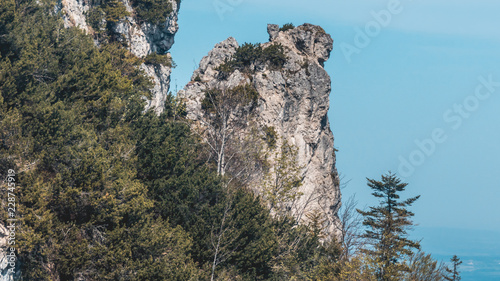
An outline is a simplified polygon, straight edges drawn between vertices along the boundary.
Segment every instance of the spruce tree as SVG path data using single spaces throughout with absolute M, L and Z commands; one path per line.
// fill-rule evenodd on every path
M 376 274 L 377 280 L 399 280 L 404 272 L 408 271 L 408 266 L 404 263 L 403 258 L 412 254 L 412 249 L 420 249 L 419 242 L 408 239 L 408 231 L 414 223 L 410 219 L 414 214 L 407 209 L 421 196 L 414 197 L 404 200 L 400 199 L 399 193 L 405 190 L 407 183 L 403 183 L 393 174 L 389 172 L 387 175 L 383 175 L 381 181 L 377 181 L 372 179 L 368 179 L 368 186 L 375 191 L 371 194 L 380 200 L 380 204 L 375 207 L 370 207 L 369 211 L 356 210 L 365 218 L 363 224 L 368 228 L 363 236 L 373 247 L 364 250 L 372 259 Z
M 458 256 L 454 255 L 450 260 L 452 264 L 453 269 L 447 268 L 446 267 L 446 271 L 448 276 L 444 276 L 445 279 L 451 281 L 459 281 L 461 280 L 460 273 L 458 270 L 458 268 L 462 262 Z

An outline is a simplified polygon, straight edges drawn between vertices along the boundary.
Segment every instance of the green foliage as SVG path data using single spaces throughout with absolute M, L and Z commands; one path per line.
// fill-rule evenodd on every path
M 143 227 L 138 229 L 136 233 L 126 234 L 122 234 L 117 238 L 122 239 L 127 236 L 131 238 L 130 242 L 133 247 L 130 247 L 132 251 L 132 258 L 138 262 L 134 266 L 137 270 L 137 275 L 133 276 L 132 280 L 198 280 L 200 272 L 188 254 L 191 250 L 192 240 L 189 235 L 179 226 L 173 228 L 163 221 L 159 220 L 147 224 Z M 121 246 L 118 242 L 115 246 Z
M 276 145 L 278 137 L 277 133 L 274 127 L 275 126 L 265 126 L 264 129 L 264 134 L 265 134 L 264 138 L 269 148 L 272 149 L 276 148 Z
M 370 207 L 370 211 L 357 211 L 365 218 L 363 224 L 369 228 L 363 236 L 372 244 L 373 248 L 364 250 L 365 253 L 369 254 L 375 265 L 377 278 L 381 280 L 400 280 L 402 275 L 409 270 L 407 265 L 404 261 L 404 257 L 412 255 L 412 249 L 420 249 L 419 243 L 408 239 L 407 229 L 413 225 L 410 219 L 414 214 L 406 209 L 410 206 L 420 197 L 418 196 L 402 201 L 400 199 L 399 193 L 405 190 L 407 184 L 402 182 L 393 174 L 382 175 L 382 181 L 368 179 L 368 186 L 373 189 L 372 195 L 380 199 L 380 205 L 376 207 Z
M 119 0 L 107 0 L 102 6 L 102 10 L 103 10 L 105 14 L 105 18 L 107 22 L 115 23 L 119 21 L 120 19 L 130 15 L 126 10 L 126 8 L 124 4 Z M 95 17 L 91 20 L 95 21 Z M 95 24 L 95 22 L 92 23 Z
M 20 171 L 19 179 L 23 184 L 18 186 L 18 211 L 23 227 L 18 236 L 21 271 L 25 280 L 71 280 L 79 278 L 98 280 L 159 280 L 165 278 L 172 280 L 187 280 L 199 272 L 189 254 L 192 241 L 187 233 L 179 227 L 171 227 L 166 221 L 153 217 L 155 202 L 148 194 L 148 188 L 137 179 L 135 150 L 136 134 L 132 125 L 140 116 L 144 106 L 141 96 L 147 95 L 150 84 L 137 68 L 138 59 L 117 45 L 111 44 L 97 50 L 89 38 L 76 29 L 65 29 L 59 19 L 50 16 L 42 3 L 26 1 L 16 8 L 10 7 L 12 16 L 9 20 L 15 24 L 2 21 L 0 28 L 5 32 L 2 37 L 2 56 L 0 60 L 0 90 L 3 98 L 0 123 L 2 136 L 1 159 L 14 159 L 1 164 Z
M 153 112 L 150 112 L 137 124 L 140 138 L 137 148 L 138 159 L 137 164 L 138 177 L 150 188 L 150 195 L 157 200 L 156 207 L 156 212 L 166 218 L 172 218 L 172 223 L 187 226 L 203 219 L 199 215 L 208 213 L 207 208 L 214 207 L 221 192 L 219 181 L 215 175 L 202 165 L 203 160 L 200 156 L 195 140 L 191 136 L 189 128 L 186 124 L 178 122 L 166 122 L 156 118 Z
M 287 143 L 289 142 L 285 141 L 281 145 L 280 150 L 276 152 L 275 156 L 273 160 L 274 164 L 269 172 L 265 177 L 264 184 L 263 198 L 270 210 L 274 213 L 277 218 L 294 217 L 293 212 L 295 212 L 296 203 L 303 194 L 298 190 L 302 184 L 301 171 L 303 167 L 299 166 L 297 161 L 298 149 L 294 146 Z
M 452 264 L 452 268 L 450 268 L 446 267 L 445 269 L 446 273 L 444 274 L 443 275 L 444 278 L 449 281 L 457 281 L 461 280 L 460 273 L 458 270 L 459 267 L 462 262 L 458 256 L 454 255 L 450 260 Z
M 195 261 L 202 265 L 210 263 L 213 258 L 212 236 L 215 229 L 221 225 L 221 215 L 229 205 L 228 219 L 229 223 L 224 227 L 232 231 L 226 233 L 225 243 L 223 249 L 228 252 L 224 265 L 228 264 L 234 266 L 240 274 L 256 277 L 269 274 L 270 270 L 267 266 L 274 249 L 272 231 L 268 212 L 251 193 L 242 189 L 237 191 L 234 197 L 229 197 L 216 173 L 204 165 L 206 161 L 203 155 L 203 146 L 199 145 L 191 135 L 189 127 L 183 122 L 165 121 L 169 114 L 165 113 L 158 118 L 150 111 L 137 125 L 140 140 L 137 146 L 137 169 L 139 178 L 149 188 L 151 196 L 155 199 L 155 213 L 165 218 L 169 218 L 172 224 L 181 226 L 188 231 L 193 238 L 192 254 Z
M 220 80 L 224 80 L 226 79 L 234 72 L 235 68 L 232 61 L 226 59 L 224 63 L 218 66 L 215 70 L 219 71 L 218 76 L 218 77 Z
M 162 65 L 170 67 L 175 67 L 175 64 L 169 54 L 160 55 L 155 52 L 148 55 L 144 58 L 144 62 L 145 64 L 158 65 Z
M 284 65 L 286 62 L 286 55 L 284 54 L 284 50 L 282 45 L 280 44 L 273 44 L 262 50 L 263 51 L 262 56 L 262 61 L 268 62 L 271 68 L 272 69 L 276 70 L 277 69 L 281 69 Z
M 262 56 L 262 49 L 260 44 L 245 43 L 238 48 L 233 56 L 232 62 L 234 67 L 242 69 L 246 69 L 250 67 L 252 63 L 254 63 L 259 60 Z
M 167 0 L 133 0 L 132 5 L 136 12 L 137 16 L 140 21 L 147 22 L 155 24 L 159 24 L 166 21 L 167 17 L 173 12 L 172 4 Z
M 309 62 L 306 60 L 305 60 L 302 66 L 303 69 L 304 67 L 306 75 L 308 76 L 312 75 L 311 74 L 309 70 Z M 335 148 L 334 149 L 335 151 Z
M 186 106 L 186 105 L 182 99 L 173 96 L 171 92 L 169 92 L 166 97 L 165 103 L 164 105 L 163 116 L 171 120 L 178 120 L 176 119 L 184 120 L 187 115 Z
M 326 34 L 325 30 L 320 26 L 315 26 L 316 31 L 320 34 Z
M 350 280 L 377 281 L 382 279 L 377 279 L 376 273 L 375 271 L 376 265 L 370 257 L 362 253 L 360 253 L 354 256 L 340 264 L 340 271 L 337 279 L 332 280 Z
M 266 280 L 271 274 L 272 270 L 270 266 L 271 262 L 276 250 L 276 238 L 274 235 L 272 223 L 270 219 L 268 210 L 260 204 L 259 198 L 255 198 L 251 192 L 239 188 L 233 196 L 233 198 L 228 198 L 230 203 L 226 227 L 222 229 L 225 234 L 222 255 L 226 260 L 225 262 L 234 266 L 247 280 Z
M 221 101 L 222 91 L 218 89 L 209 89 L 205 92 L 205 96 L 201 103 L 201 108 L 208 113 L 211 113 L 216 111 L 216 107 L 218 106 Z
M 113 30 L 113 29 L 117 22 L 118 22 L 124 18 L 131 15 L 126 9 L 124 3 L 120 0 L 105 0 L 101 1 L 94 1 L 93 5 L 91 5 L 89 11 L 86 12 L 86 20 L 96 33 L 97 39 L 103 42 L 110 41 L 117 41 L 116 35 Z M 171 3 L 167 0 L 135 0 L 131 2 L 139 22 L 148 22 L 154 24 L 159 24 L 165 21 L 167 18 L 173 11 Z M 154 60 L 158 60 L 163 61 L 163 58 L 151 58 Z
M 445 268 L 443 264 L 438 262 L 432 258 L 432 256 L 421 251 L 412 254 L 408 260 L 409 270 L 404 279 L 404 280 L 419 281 L 440 281 L 444 280 Z
M 258 102 L 259 95 L 255 88 L 249 84 L 245 84 L 229 89 L 220 90 L 215 88 L 206 90 L 204 99 L 202 101 L 201 105 L 203 117 L 206 121 L 204 125 L 208 127 L 207 133 L 206 142 L 212 155 L 215 155 L 214 160 L 217 167 L 217 173 L 223 176 L 228 168 L 236 168 L 232 165 L 238 161 L 240 156 L 249 151 L 247 148 L 240 152 L 238 147 L 239 141 L 234 138 L 234 132 L 247 126 L 247 120 L 252 114 L 254 109 Z
M 280 31 L 284 31 L 282 32 L 292 29 L 293 29 L 296 27 L 291 23 L 287 23 L 283 25 L 279 30 Z
M 86 12 L 86 21 L 88 25 L 92 27 L 95 32 L 100 32 L 104 27 L 103 25 L 106 18 L 106 14 L 103 9 L 99 6 L 97 7 L 93 7 L 89 9 L 90 10 Z
M 315 32 L 321 35 L 322 35 L 326 34 L 325 30 L 322 27 L 313 25 L 302 25 L 296 28 L 314 33 Z
M 339 267 L 340 249 L 339 244 L 334 241 L 325 240 L 320 243 L 320 237 L 311 233 L 312 229 L 304 225 L 298 224 L 298 222 L 290 218 L 284 218 L 275 220 L 274 229 L 277 240 L 277 249 L 272 261 L 273 274 L 270 280 L 337 280 L 339 273 Z
M 215 69 L 219 71 L 219 79 L 227 79 L 232 72 L 236 69 L 245 72 L 252 72 L 257 65 L 268 65 L 273 70 L 280 70 L 286 62 L 286 57 L 283 46 L 280 44 L 272 44 L 265 48 L 264 48 L 259 44 L 245 43 L 237 49 L 231 60 L 227 60 Z
M 256 89 L 250 84 L 243 84 L 245 85 L 240 85 L 228 90 L 222 91 L 218 89 L 210 89 L 205 92 L 205 97 L 202 101 L 201 105 L 203 110 L 209 113 L 215 113 L 216 117 L 222 115 L 221 109 L 225 106 L 229 106 L 235 113 L 238 107 L 243 108 L 249 106 L 252 108 L 256 106 L 258 102 L 258 99 L 260 96 Z
M 340 264 L 341 248 L 339 243 L 335 240 L 331 241 L 327 241 L 323 242 L 318 245 L 305 245 L 309 247 L 313 246 L 311 255 L 307 256 L 307 260 L 302 264 L 308 265 L 303 267 L 303 271 L 307 273 L 307 277 L 311 280 L 325 281 L 334 280 L 339 277 L 340 271 Z
M 257 106 L 258 100 L 260 96 L 256 89 L 251 85 L 249 84 L 243 84 L 245 85 L 241 85 L 234 87 L 236 88 L 231 89 L 231 95 L 241 100 L 242 105 L 246 106 L 247 105 L 251 105 L 249 106 L 253 107 Z
M 8 40 L 6 40 L 5 35 L 7 35 L 11 26 L 16 23 L 17 19 L 15 11 L 16 11 L 16 4 L 15 0 L 1 0 L 0 3 L 0 51 L 2 55 L 5 55 L 5 52 L 7 49 L 5 45 Z

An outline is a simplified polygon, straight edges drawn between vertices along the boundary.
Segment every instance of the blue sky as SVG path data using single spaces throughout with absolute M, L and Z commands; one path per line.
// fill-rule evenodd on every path
M 422 195 L 412 209 L 416 214 L 414 221 L 418 224 L 414 236 L 423 239 L 424 250 L 446 257 L 454 254 L 466 256 L 488 255 L 500 265 L 500 229 L 500 84 L 500 16 L 500 1 L 422 1 L 362 0 L 358 1 L 322 0 L 303 1 L 223 0 L 183 1 L 179 17 L 180 29 L 171 52 L 178 66 L 172 74 L 172 92 L 182 89 L 200 60 L 214 45 L 230 36 L 235 37 L 240 44 L 246 42 L 266 42 L 268 38 L 266 27 L 267 23 L 283 24 L 290 22 L 299 25 L 306 22 L 322 26 L 334 38 L 334 50 L 325 67 L 332 78 L 331 106 L 329 116 L 337 150 L 337 168 L 348 183 L 343 192 L 344 199 L 355 193 L 361 207 L 374 204 L 365 177 L 380 179 L 380 175 L 390 170 L 399 173 L 409 185 L 405 196 Z M 477 268 L 469 266 L 465 280 L 490 280 L 484 276 L 474 275 Z M 363 41 L 359 32 L 364 32 L 370 43 Z M 479 242 L 473 237 L 475 233 L 483 239 Z M 346 50 L 353 50 L 350 46 L 357 50 L 350 55 Z M 401 170 L 401 163 L 406 161 L 406 167 Z

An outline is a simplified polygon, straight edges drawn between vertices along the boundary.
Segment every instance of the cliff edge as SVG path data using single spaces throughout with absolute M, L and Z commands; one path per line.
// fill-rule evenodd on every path
M 213 92 L 215 88 L 220 92 L 246 87 L 255 89 L 258 94 L 258 99 L 254 110 L 241 129 L 240 135 L 265 135 L 271 127 L 278 139 L 277 149 L 285 142 L 297 148 L 297 165 L 300 169 L 302 184 L 299 188 L 301 195 L 298 204 L 294 205 L 296 218 L 304 222 L 309 222 L 312 214 L 321 214 L 319 219 L 328 234 L 334 234 L 338 220 L 337 212 L 340 207 L 339 179 L 335 164 L 336 160 L 333 137 L 327 115 L 331 88 L 331 79 L 323 67 L 325 61 L 329 58 L 333 43 L 332 39 L 321 27 L 308 24 L 285 30 L 276 25 L 268 25 L 269 42 L 254 46 L 247 44 L 240 46 L 233 37 L 218 44 L 201 61 L 191 80 L 179 94 L 186 102 L 188 117 L 195 121 L 196 126 L 201 127 L 208 123 L 206 115 L 200 114 L 204 109 L 207 98 L 207 92 Z M 265 178 L 256 176 L 250 186 L 254 186 L 257 194 L 262 194 Z M 247 53 L 260 52 L 257 48 L 261 48 L 263 59 L 255 58 L 245 61 Z M 266 155 L 268 162 L 273 162 L 272 153 Z M 236 113 L 232 118 L 240 118 L 241 113 Z M 242 48 L 250 51 L 243 53 Z M 245 165 L 240 161 L 237 165 Z

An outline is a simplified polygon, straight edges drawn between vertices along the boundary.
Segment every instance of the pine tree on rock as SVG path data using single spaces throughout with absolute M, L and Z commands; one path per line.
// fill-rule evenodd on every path
M 380 205 L 375 207 L 370 207 L 369 211 L 356 210 L 365 218 L 363 224 L 368 228 L 363 236 L 373 247 L 364 250 L 372 259 L 376 274 L 377 280 L 389 281 L 390 280 L 400 280 L 404 272 L 408 271 L 408 266 L 403 262 L 404 257 L 412 254 L 412 249 L 420 249 L 419 242 L 408 239 L 408 231 L 414 223 L 410 219 L 414 214 L 407 209 L 421 196 L 414 197 L 404 200 L 400 199 L 399 193 L 405 190 L 407 183 L 403 183 L 393 174 L 389 172 L 387 175 L 383 175 L 381 181 L 377 181 L 372 179 L 368 179 L 368 186 L 374 190 L 373 195 L 380 200 Z

